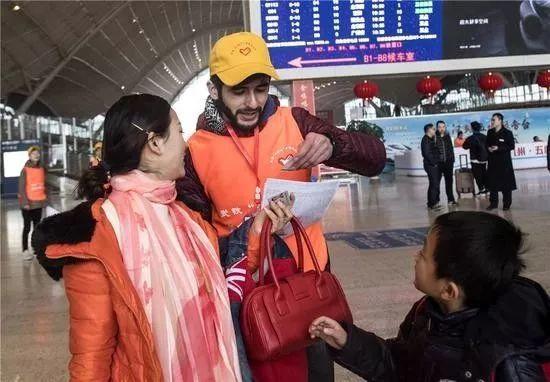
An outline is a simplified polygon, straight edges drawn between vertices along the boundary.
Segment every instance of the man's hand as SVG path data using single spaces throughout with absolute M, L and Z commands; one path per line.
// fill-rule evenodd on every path
M 307 134 L 303 143 L 298 147 L 298 153 L 285 165 L 284 170 L 294 171 L 292 170 L 307 169 L 313 167 L 326 161 L 332 156 L 333 146 L 329 138 L 321 134 L 314 133 Z
M 491 152 L 494 152 L 498 150 L 498 146 L 491 146 L 487 149 Z

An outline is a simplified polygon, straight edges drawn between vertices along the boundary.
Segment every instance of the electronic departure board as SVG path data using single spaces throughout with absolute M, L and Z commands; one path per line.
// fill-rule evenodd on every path
M 251 23 L 252 31 L 263 36 L 268 45 L 273 63 L 282 79 L 425 72 L 523 66 L 546 65 L 550 64 L 550 2 L 542 0 L 508 1 L 494 1 L 328 0 L 288 1 L 262 0 L 251 2 Z

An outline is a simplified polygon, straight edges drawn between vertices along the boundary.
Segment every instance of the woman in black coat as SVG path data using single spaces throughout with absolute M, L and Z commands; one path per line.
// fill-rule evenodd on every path
M 512 202 L 512 191 L 516 189 L 516 183 L 512 161 L 511 152 L 515 147 L 515 142 L 512 132 L 503 126 L 503 116 L 499 113 L 495 113 L 491 120 L 493 128 L 488 131 L 486 143 L 487 150 L 489 151 L 487 178 L 487 185 L 490 191 L 490 203 L 488 210 L 496 209 L 498 206 L 498 192 L 503 192 L 503 209 L 508 211 Z

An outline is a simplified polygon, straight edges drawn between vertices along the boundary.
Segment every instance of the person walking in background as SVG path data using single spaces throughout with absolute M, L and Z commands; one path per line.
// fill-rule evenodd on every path
M 41 166 L 40 159 L 40 148 L 37 146 L 33 146 L 28 149 L 29 159 L 22 170 L 19 179 L 18 196 L 24 222 L 24 226 L 22 236 L 22 242 L 23 258 L 26 260 L 32 260 L 35 256 L 28 250 L 28 239 L 32 224 L 34 230 L 42 218 L 42 211 L 47 203 L 46 180 L 46 170 Z
M 486 187 L 487 168 L 488 152 L 486 146 L 487 136 L 480 132 L 482 127 L 479 122 L 475 121 L 470 123 L 473 134 L 464 140 L 463 148 L 470 151 L 470 160 L 473 174 L 479 190 L 478 195 L 489 192 Z
M 512 162 L 511 151 L 515 149 L 515 143 L 513 133 L 504 127 L 503 122 L 503 115 L 499 113 L 495 113 L 492 117 L 491 122 L 492 126 L 487 135 L 486 146 L 489 152 L 488 157 L 487 184 L 490 191 L 490 204 L 487 210 L 492 210 L 498 208 L 498 193 L 502 191 L 503 197 L 503 210 L 509 210 L 512 203 L 512 191 L 516 189 L 516 181 Z
M 458 131 L 457 138 L 455 138 L 454 143 L 454 147 L 463 147 L 464 142 L 465 140 L 463 131 Z
M 436 131 L 432 123 L 424 125 L 424 130 L 425 134 L 421 142 L 421 150 L 423 158 L 423 162 L 424 168 L 428 176 L 429 184 L 427 194 L 427 207 L 432 210 L 436 210 L 440 208 L 439 201 L 440 187 L 441 173 L 438 165 L 439 159 L 439 152 L 435 140 Z
M 445 180 L 445 186 L 447 197 L 448 205 L 455 205 L 457 204 L 454 197 L 453 186 L 453 180 L 454 164 L 455 158 L 453 144 L 450 136 L 447 132 L 445 122 L 440 120 L 436 124 L 437 130 L 435 140 L 439 153 L 439 161 L 438 165 L 441 173 Z

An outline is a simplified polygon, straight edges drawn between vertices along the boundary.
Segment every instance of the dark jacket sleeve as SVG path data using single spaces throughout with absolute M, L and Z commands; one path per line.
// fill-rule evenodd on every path
M 18 180 L 18 193 L 20 205 L 22 207 L 29 205 L 29 201 L 26 192 L 26 173 L 25 168 L 23 168 L 20 174 L 20 176 Z
M 422 356 L 422 351 L 412 348 L 410 339 L 414 332 L 414 322 L 425 300 L 424 297 L 415 303 L 399 327 L 398 337 L 385 340 L 372 333 L 367 332 L 353 325 L 344 326 L 349 337 L 343 349 L 337 350 L 329 347 L 332 356 L 337 363 L 371 382 L 392 382 L 400 380 L 409 372 L 409 367 L 415 367 L 418 358 Z M 411 358 L 415 361 L 410 362 Z
M 467 138 L 466 138 L 464 142 L 462 147 L 464 148 L 462 149 L 469 150 L 471 148 L 472 136 L 471 136 Z
M 541 382 L 546 381 L 545 375 L 540 364 L 527 355 L 521 355 L 508 358 L 499 365 L 495 373 L 495 381 L 504 382 Z
M 177 180 L 176 185 L 179 200 L 186 204 L 190 208 L 201 213 L 201 215 L 206 221 L 211 222 L 212 218 L 211 203 L 198 176 L 194 167 L 193 161 L 189 150 L 188 150 L 185 157 L 185 177 Z
M 436 165 L 437 161 L 435 157 L 434 158 L 434 153 L 432 145 L 433 145 L 427 137 L 428 136 L 424 136 L 422 139 L 421 144 L 421 151 L 425 162 L 430 165 Z
M 331 349 L 331 353 L 335 361 L 342 366 L 363 378 L 372 382 L 382 381 L 386 382 L 397 381 L 397 376 L 391 352 L 390 343 L 372 333 L 363 330 L 353 325 L 348 325 L 346 329 L 348 336 L 345 347 L 338 351 Z
M 376 137 L 367 135 L 360 133 L 352 133 L 344 131 L 312 115 L 306 109 L 295 107 L 292 111 L 293 116 L 297 123 L 304 138 L 308 134 L 313 132 L 327 136 L 333 143 L 334 147 L 332 157 L 324 163 L 328 166 L 335 167 L 365 176 L 375 176 L 381 173 L 386 163 L 386 152 L 385 147 L 382 141 Z

